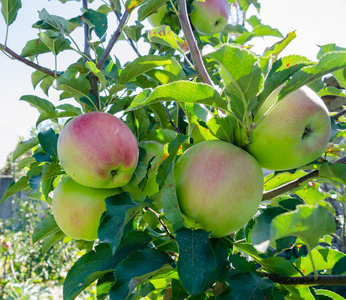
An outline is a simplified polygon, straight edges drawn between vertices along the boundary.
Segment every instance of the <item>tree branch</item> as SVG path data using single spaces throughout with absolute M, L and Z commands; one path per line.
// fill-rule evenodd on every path
M 346 285 L 346 275 L 319 275 L 317 279 L 313 278 L 315 277 L 313 276 L 291 277 L 279 275 L 280 274 L 272 274 L 268 273 L 260 272 L 261 275 L 267 277 L 273 281 L 280 284 L 287 285 Z
M 108 45 L 104 51 L 99 59 L 97 66 L 100 70 L 101 69 L 113 47 L 118 39 L 127 21 L 130 14 L 126 9 L 118 25 L 118 27 L 114 33 Z
M 174 237 L 170 231 L 164 223 L 161 218 L 159 214 L 155 211 L 149 207 L 145 207 L 145 209 L 149 211 L 155 215 L 163 227 L 165 231 L 166 231 L 170 238 L 170 239 L 174 240 Z
M 56 78 L 55 73 L 55 72 L 47 68 L 41 66 L 19 55 L 6 46 L 0 43 L 0 50 L 1 50 L 10 55 L 12 59 L 17 60 L 49 76 Z M 58 74 L 57 77 L 59 76 Z
M 269 191 L 263 193 L 262 200 L 262 201 L 269 200 L 275 197 L 288 192 L 297 188 L 303 183 L 312 178 L 316 178 L 319 177 L 319 170 L 315 170 L 293 181 L 289 182 Z M 346 157 L 344 157 L 340 159 L 333 162 L 332 163 L 332 164 L 339 163 L 346 164 Z
M 199 79 L 202 82 L 213 86 L 213 83 L 209 76 L 202 59 L 201 54 L 194 36 L 192 30 L 187 11 L 186 0 L 177 0 L 178 4 L 180 8 L 179 20 L 190 51 L 195 68 Z
M 332 116 L 334 120 L 336 120 L 341 116 L 345 114 L 346 114 L 346 109 L 345 109 L 341 111 Z

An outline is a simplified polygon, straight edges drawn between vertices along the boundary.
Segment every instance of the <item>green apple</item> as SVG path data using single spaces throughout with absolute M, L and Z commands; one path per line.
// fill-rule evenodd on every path
M 230 11 L 229 6 L 227 0 L 205 0 L 205 2 L 194 0 L 192 4 L 193 10 L 190 16 L 191 23 L 197 31 L 203 34 L 213 34 L 221 32 L 224 29 L 228 22 Z
M 167 12 L 167 4 L 160 6 L 155 13 L 151 14 L 148 18 L 149 23 L 154 27 L 157 27 L 162 25 L 162 21 Z
M 264 181 L 261 167 L 255 159 L 249 154 L 240 148 L 228 142 L 217 140 L 201 142 L 191 147 L 180 156 L 177 161 L 174 168 L 174 175 L 177 197 L 181 211 L 189 218 L 198 223 L 207 231 L 211 231 L 213 237 L 222 237 L 234 233 L 246 225 L 256 212 L 260 204 L 262 198 Z
M 329 142 L 331 131 L 331 127 L 328 109 L 320 97 L 312 90 L 305 86 L 289 94 L 275 104 L 278 95 L 281 88 L 275 91 L 265 102 L 257 114 L 255 120 L 257 122 L 255 128 L 251 134 L 247 151 L 255 157 L 263 168 L 270 170 L 289 170 L 303 166 L 317 159 L 325 150 Z M 269 112 L 264 116 L 265 111 Z
M 139 153 L 137 140 L 132 132 L 126 124 L 113 115 L 102 112 L 91 112 L 76 117 L 66 124 L 59 135 L 57 149 L 60 162 L 65 172 L 73 179 L 77 182 L 88 187 L 101 188 L 114 188 L 123 186 L 129 182 L 137 166 Z
M 98 189 L 84 186 L 79 184 L 69 177 L 67 176 L 61 181 L 59 183 L 53 194 L 52 207 L 53 215 L 58 226 L 66 235 L 74 239 L 80 239 L 90 241 L 97 239 L 98 235 L 97 234 L 102 213 L 106 211 L 106 207 L 104 199 L 110 196 L 118 194 L 123 191 L 120 189 Z

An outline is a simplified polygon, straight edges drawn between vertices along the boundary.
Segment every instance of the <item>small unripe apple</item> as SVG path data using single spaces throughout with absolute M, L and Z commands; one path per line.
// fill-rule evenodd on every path
M 181 211 L 189 218 L 198 223 L 207 231 L 211 231 L 212 237 L 222 237 L 234 233 L 246 225 L 256 212 L 260 204 L 262 198 L 264 181 L 261 167 L 255 159 L 249 154 L 240 148 L 228 142 L 217 140 L 211 140 L 198 143 L 187 150 L 178 159 L 174 168 L 174 175 L 177 197 Z
M 194 0 L 192 4 L 193 10 L 190 16 L 191 23 L 197 31 L 203 34 L 213 34 L 221 32 L 226 26 L 228 22 L 230 11 L 229 5 L 227 0 L 205 0 L 204 2 L 200 1 Z
M 53 215 L 58 226 L 66 235 L 74 239 L 91 241 L 97 239 L 98 235 L 97 234 L 102 213 L 106 211 L 105 198 L 121 193 L 121 189 L 98 189 L 84 186 L 79 184 L 69 177 L 65 177 L 58 185 L 54 192 L 52 203 L 52 207 Z
M 65 172 L 73 179 L 77 182 L 88 187 L 103 188 L 113 188 L 120 187 L 129 182 L 136 168 L 138 161 L 138 144 L 134 135 L 127 125 L 114 115 L 102 112 L 91 112 L 76 117 L 67 123 L 63 128 L 59 136 L 57 149 L 60 162 Z
M 331 131 L 331 127 L 328 109 L 320 97 L 312 90 L 308 87 L 304 86 L 286 96 L 276 103 L 281 87 L 272 94 L 264 103 L 257 114 L 255 120 L 257 123 L 250 137 L 250 141 L 247 151 L 255 157 L 263 168 L 271 170 L 289 170 L 303 166 L 317 159 L 325 150 L 329 142 Z M 265 112 L 271 107 L 273 108 L 264 116 Z

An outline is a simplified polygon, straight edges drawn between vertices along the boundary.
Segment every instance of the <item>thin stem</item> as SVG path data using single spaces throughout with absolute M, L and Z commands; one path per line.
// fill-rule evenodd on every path
M 181 133 L 179 129 L 175 124 L 172 119 L 170 114 L 166 106 L 165 106 L 161 103 L 165 110 L 166 114 L 167 114 L 169 123 L 171 124 L 176 132 Z M 177 110 L 178 112 L 178 107 Z
M 341 116 L 345 114 L 346 114 L 346 109 L 345 109 L 341 111 L 332 116 L 334 120 L 336 120 Z
M 342 241 L 345 249 L 346 251 L 346 203 L 344 202 L 342 203 L 343 209 L 343 218 L 342 235 Z
M 145 207 L 145 209 L 149 211 L 155 215 L 163 227 L 165 231 L 166 231 L 170 238 L 170 239 L 174 240 L 174 237 L 170 231 L 164 223 L 161 218 L 159 214 L 155 211 L 149 207 Z
M 309 244 L 310 243 L 308 243 L 303 239 L 307 248 L 311 262 L 312 267 L 313 269 L 314 275 L 314 279 L 317 280 L 318 278 L 318 274 L 313 258 L 312 254 L 312 250 Z
M 212 86 L 214 85 L 204 65 L 198 45 L 193 34 L 187 11 L 186 0 L 177 0 L 178 4 L 180 8 L 179 18 L 183 32 L 187 42 L 197 74 L 201 82 L 208 84 Z

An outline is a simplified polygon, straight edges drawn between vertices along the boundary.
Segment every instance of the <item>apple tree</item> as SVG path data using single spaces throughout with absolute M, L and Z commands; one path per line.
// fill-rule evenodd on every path
M 53 204 L 52 214 L 41 220 L 32 235 L 33 242 L 43 241 L 42 256 L 58 241 L 72 241 L 85 252 L 67 273 L 63 289 L 64 300 L 74 299 L 91 284 L 96 283 L 98 299 L 344 299 L 346 280 L 346 229 L 345 225 L 346 205 L 345 110 L 328 111 L 320 97 L 327 95 L 345 96 L 341 90 L 346 88 L 346 50 L 334 44 L 321 45 L 316 62 L 299 55 L 281 56 L 282 52 L 297 35 L 294 31 L 282 35 L 278 30 L 262 23 L 257 16 L 245 17 L 250 5 L 261 11 L 257 0 L 132 0 L 122 1 L 74 0 L 80 2 L 81 14 L 69 19 L 42 8 L 33 27 L 37 29 L 38 38 L 28 41 L 20 54 L 13 51 L 5 38 L 0 47 L 2 53 L 33 68 L 31 81 L 35 89 L 40 87 L 47 96 L 23 95 L 20 99 L 39 112 L 36 127 L 48 120 L 61 125 L 62 131 L 51 128 L 30 139 L 19 143 L 13 154 L 14 161 L 30 150 L 32 155 L 20 161 L 19 166 L 26 173 L 9 186 L 1 202 L 22 190 L 27 190 L 29 197 Z M 35 59 L 44 54 L 58 60 L 60 52 L 76 52 L 80 58 L 63 70 L 46 68 Z M 8 30 L 13 22 L 20 22 L 21 0 L 1 0 L 1 13 Z M 124 174 L 120 166 L 133 153 L 135 164 L 128 177 L 116 186 L 105 186 L 103 176 L 114 178 Z M 138 57 L 123 64 L 113 53 L 121 40 L 126 40 Z M 267 35 L 278 37 L 278 41 L 260 54 L 253 52 L 249 42 Z M 76 122 L 96 112 L 122 121 L 96 122 Z M 328 75 L 335 76 L 341 89 L 327 87 L 322 78 Z M 59 92 L 61 104 L 56 106 L 48 99 L 52 88 Z M 59 0 L 68 10 L 72 0 Z M 124 149 L 126 142 L 135 139 L 134 146 Z M 126 137 L 118 140 L 114 136 L 125 132 Z M 216 8 L 228 7 L 217 15 Z M 154 26 L 146 27 L 148 17 Z M 83 43 L 75 42 L 83 34 Z M 128 22 L 135 15 L 134 25 Z M 115 17 L 117 24 L 108 21 Z

